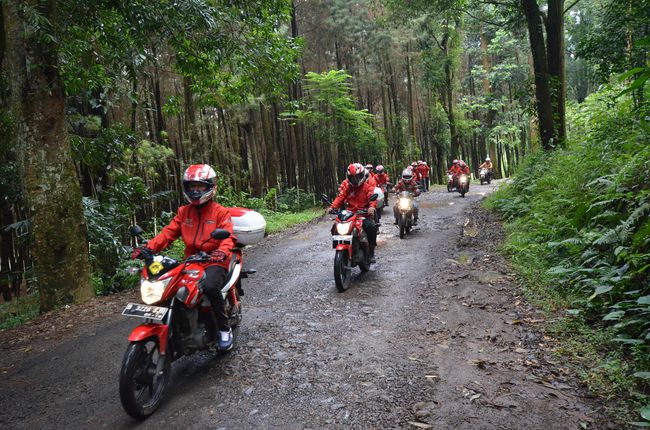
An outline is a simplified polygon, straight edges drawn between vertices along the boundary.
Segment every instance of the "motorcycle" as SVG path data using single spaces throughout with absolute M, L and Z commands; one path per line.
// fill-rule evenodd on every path
M 400 191 L 397 197 L 396 203 L 398 219 L 398 225 L 400 233 L 400 239 L 403 239 L 406 234 L 410 233 L 412 227 L 414 222 L 414 198 L 413 194 L 407 191 Z
M 470 180 L 468 175 L 463 173 L 454 176 L 454 187 L 461 195 L 461 197 L 465 197 L 465 195 L 469 190 L 469 184 Z
M 352 268 L 358 266 L 363 273 L 367 272 L 370 267 L 370 249 L 367 236 L 362 226 L 364 220 L 368 213 L 367 209 L 354 212 L 344 209 L 336 211 L 336 218 L 332 230 L 332 245 L 335 249 L 334 268 L 334 277 L 336 286 L 339 292 L 344 292 L 349 288 L 351 280 Z M 331 206 L 331 202 L 327 196 L 322 193 L 321 197 L 327 204 Z M 374 201 L 378 199 L 378 194 L 373 194 L 369 201 Z
M 133 329 L 128 339 L 129 343 L 123 359 L 119 380 L 120 400 L 126 412 L 135 418 L 144 419 L 156 411 L 167 393 L 170 381 L 172 362 L 186 355 L 192 355 L 195 351 L 213 349 L 217 341 L 217 326 L 210 302 L 203 294 L 202 287 L 205 277 L 204 263 L 210 261 L 210 256 L 202 251 L 181 262 L 167 256 L 142 253 L 145 264 L 141 272 L 141 303 L 129 303 L 121 313 L 126 316 L 144 319 L 143 323 Z M 232 256 L 225 284 L 221 290 L 234 339 L 236 340 L 240 323 L 242 319 L 240 297 L 243 293 L 240 281 L 256 270 L 242 270 L 242 249 L 245 245 L 237 244 L 232 251 Z M 130 231 L 138 244 L 147 244 L 142 239 L 143 230 L 137 226 L 131 226 Z M 230 236 L 230 231 L 216 228 L 211 234 L 211 239 L 222 240 Z
M 481 168 L 479 178 L 480 176 L 480 182 L 482 186 L 486 181 L 489 185 L 490 184 L 491 180 L 491 173 L 489 169 L 485 168 Z

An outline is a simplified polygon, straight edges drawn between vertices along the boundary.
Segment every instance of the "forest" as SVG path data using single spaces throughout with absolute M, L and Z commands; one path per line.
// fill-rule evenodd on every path
M 209 163 L 218 173 L 217 200 L 224 205 L 242 205 L 262 212 L 269 220 L 291 218 L 296 223 L 320 215 L 318 193 L 334 194 L 349 162 L 383 164 L 392 178 L 415 159 L 429 162 L 432 182 L 443 184 L 452 159 L 465 159 L 475 176 L 485 156 L 494 160 L 496 178 L 515 178 L 486 203 L 506 219 L 508 236 L 504 249 L 541 303 L 553 309 L 568 307 L 567 331 L 581 332 L 594 346 L 594 354 L 609 350 L 615 364 L 603 372 L 615 382 L 615 394 L 628 393 L 641 412 L 638 425 L 650 427 L 650 406 L 646 406 L 650 377 L 650 205 L 649 98 L 650 1 L 644 0 L 157 0 L 2 0 L 0 14 L 0 282 L 5 303 L 22 299 L 25 308 L 5 328 L 57 307 L 130 288 L 138 281 L 123 272 L 129 225 L 137 223 L 153 234 L 166 224 L 182 202 L 181 175 L 193 163 Z

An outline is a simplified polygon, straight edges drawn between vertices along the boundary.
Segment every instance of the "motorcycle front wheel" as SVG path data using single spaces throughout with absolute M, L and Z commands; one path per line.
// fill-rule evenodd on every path
M 403 239 L 405 235 L 406 229 L 405 221 L 404 217 L 400 216 L 399 224 L 400 234 L 400 239 Z
M 348 252 L 344 250 L 340 250 L 336 252 L 334 262 L 334 275 L 336 286 L 339 292 L 343 292 L 348 289 L 350 284 L 351 278 L 351 268 Z
M 157 339 L 150 338 L 145 340 L 130 343 L 125 353 L 120 374 L 119 385 L 120 400 L 125 411 L 134 418 L 143 419 L 155 412 L 163 400 L 168 387 L 171 373 L 171 361 L 168 354 L 163 357 L 160 353 Z

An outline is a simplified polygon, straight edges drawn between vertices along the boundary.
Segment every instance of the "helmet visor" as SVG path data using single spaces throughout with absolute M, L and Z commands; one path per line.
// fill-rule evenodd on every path
M 365 176 L 365 172 L 359 172 L 358 174 L 352 175 L 348 174 L 348 181 L 349 181 L 351 185 L 356 186 L 360 185 L 363 180 Z

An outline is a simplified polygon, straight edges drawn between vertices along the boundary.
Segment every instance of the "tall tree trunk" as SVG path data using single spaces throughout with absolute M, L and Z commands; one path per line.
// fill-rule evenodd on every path
M 547 150 L 553 149 L 554 145 L 553 139 L 554 135 L 554 122 L 550 88 L 547 56 L 545 46 L 543 25 L 539 7 L 536 0 L 520 0 L 526 17 L 529 35 L 535 78 L 536 105 L 537 111 L 539 132 L 542 143 L 542 147 Z
M 565 102 L 566 98 L 565 61 L 564 50 L 564 0 L 548 0 L 548 14 L 546 22 L 547 46 L 547 54 L 549 78 L 554 114 L 554 134 L 555 140 L 559 145 L 563 146 L 566 138 Z
M 15 130 L 14 141 L 24 163 L 24 176 L 32 238 L 31 249 L 42 311 L 50 310 L 59 305 L 87 300 L 94 295 L 90 280 L 90 270 L 86 227 L 81 200 L 81 192 L 73 161 L 65 120 L 65 101 L 63 85 L 59 72 L 57 47 L 44 33 L 53 29 L 44 27 L 25 34 L 25 29 L 29 27 L 23 20 L 22 10 L 26 8 L 42 15 L 52 26 L 56 27 L 56 1 L 31 0 L 22 2 L 3 2 L 4 27 L 8 53 L 6 64 Z

